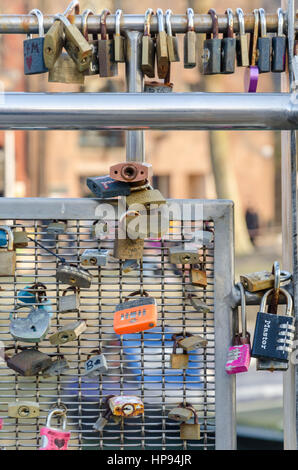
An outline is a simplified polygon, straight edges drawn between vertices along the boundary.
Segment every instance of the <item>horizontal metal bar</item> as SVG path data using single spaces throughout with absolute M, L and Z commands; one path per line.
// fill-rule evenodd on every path
M 263 291 L 251 293 L 246 291 L 245 294 L 246 300 L 246 304 L 249 305 L 260 305 L 264 292 L 261 292 Z M 241 305 L 240 292 L 238 288 L 234 287 L 232 292 L 231 295 L 231 307 L 234 308 Z M 290 295 L 293 296 L 293 285 L 294 284 L 290 283 L 285 286 L 283 286 L 284 289 L 289 292 Z M 279 304 L 286 304 L 286 300 L 284 296 L 281 295 L 279 299 Z M 271 295 L 268 299 L 269 303 L 271 299 Z
M 14 34 L 21 34 L 38 33 L 38 25 L 36 17 L 31 15 L 0 15 L 0 33 L 5 34 L 11 33 Z M 121 30 L 140 31 L 144 31 L 144 15 L 123 15 L 121 22 Z M 201 33 L 212 32 L 212 23 L 211 16 L 207 14 L 196 14 L 194 19 L 195 31 Z M 171 19 L 172 29 L 174 33 L 185 33 L 187 30 L 187 15 L 172 15 Z M 90 34 L 95 33 L 100 33 L 100 15 L 88 17 L 88 30 Z M 277 14 L 266 14 L 267 31 L 272 32 L 277 32 Z M 245 15 L 245 26 L 246 32 L 252 32 L 254 24 L 254 15 L 250 13 Z M 228 26 L 227 15 L 218 15 L 219 31 L 224 32 Z M 107 31 L 110 33 L 115 32 L 115 15 L 109 15 L 107 18 Z M 48 31 L 54 22 L 54 15 L 44 15 L 44 22 L 45 31 Z M 81 15 L 68 17 L 78 28 L 82 28 L 82 19 Z M 151 23 L 151 30 L 154 34 L 158 31 L 157 22 L 157 17 L 153 16 Z M 239 27 L 237 16 L 234 16 L 234 31 L 238 33 Z M 287 32 L 287 19 L 285 14 L 284 32 Z M 295 29 L 298 30 L 298 22 Z
M 241 94 L 237 93 L 183 93 L 161 94 L 132 93 L 4 93 L 0 105 L 0 129 L 51 130 L 49 129 L 76 130 L 86 129 L 93 130 L 132 130 L 136 129 L 185 130 L 292 130 L 298 128 L 298 103 L 296 94 L 278 93 Z

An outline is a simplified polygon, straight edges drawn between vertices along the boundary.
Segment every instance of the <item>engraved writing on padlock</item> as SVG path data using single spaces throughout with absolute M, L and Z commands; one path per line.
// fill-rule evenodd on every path
M 193 414 L 192 410 L 182 404 L 177 407 L 173 408 L 168 414 L 168 418 L 175 421 L 181 422 L 186 422 L 191 418 Z
M 87 185 L 88 187 L 96 197 L 104 199 L 120 196 L 127 196 L 131 193 L 130 184 L 113 180 L 110 176 L 100 176 L 98 177 L 93 177 L 87 178 Z
M 56 279 L 62 283 L 81 288 L 90 288 L 92 281 L 92 275 L 86 270 L 82 268 L 78 268 L 78 267 L 72 264 L 66 265 L 68 264 L 62 264 L 57 268 L 56 275 Z
M 14 276 L 16 267 L 16 251 L 13 250 L 13 233 L 10 227 L 6 226 L 0 226 L 0 230 L 6 234 L 7 240 L 7 248 L 0 248 L 0 277 Z
M 110 177 L 117 181 L 130 182 L 137 182 L 147 180 L 151 177 L 153 173 L 152 169 L 152 165 L 148 163 L 127 162 L 125 163 L 120 163 L 111 167 L 110 170 Z
M 65 409 L 56 408 L 49 413 L 47 418 L 46 427 L 43 427 L 40 431 L 40 435 L 42 439 L 40 450 L 49 450 L 54 451 L 63 450 L 67 450 L 69 441 L 71 436 L 71 432 L 66 432 L 67 418 Z M 52 420 L 56 417 L 62 419 L 62 428 L 56 428 L 52 427 Z
M 178 339 L 178 347 L 181 347 L 188 352 L 199 348 L 204 348 L 208 345 L 208 341 L 199 335 L 191 335 L 190 333 L 186 333 L 185 336 L 187 337 L 180 339 Z
M 77 340 L 78 338 L 87 328 L 85 321 L 79 321 L 77 322 L 71 323 L 62 327 L 54 334 L 49 337 L 49 340 L 52 345 L 56 345 L 63 344 Z
M 136 291 L 126 298 L 124 303 L 117 304 L 114 315 L 114 331 L 118 334 L 137 333 L 149 329 L 154 328 L 157 324 L 158 319 L 157 304 L 156 300 L 152 297 L 149 297 L 148 293 L 144 291 L 143 293 L 144 297 L 139 297 L 134 300 L 129 300 L 130 297 L 141 294 L 141 291 Z
M 61 313 L 65 313 L 78 311 L 80 303 L 79 293 L 79 289 L 73 286 L 69 286 L 66 290 L 63 291 L 62 297 L 59 298 L 59 312 Z M 72 294 L 68 294 L 68 292 L 73 292 Z
M 24 401 L 20 400 L 15 402 L 11 403 L 8 404 L 8 416 L 12 418 L 22 419 L 25 418 L 38 418 L 40 414 L 39 405 L 38 403 L 29 401 Z
M 14 318 L 15 313 L 10 313 L 10 333 L 15 340 L 20 341 L 32 343 L 38 343 L 44 339 L 49 329 L 50 325 L 50 317 L 47 311 L 43 309 L 35 308 L 31 308 L 29 315 L 25 318 Z M 29 308 L 27 307 L 22 307 L 17 310 L 18 311 L 24 308 Z
M 271 289 L 274 287 L 274 273 L 267 271 L 262 271 L 253 273 L 240 276 L 240 281 L 243 285 L 246 290 L 250 292 L 254 292 Z M 286 271 L 281 271 L 281 275 L 280 278 L 281 282 L 285 282 L 291 278 L 291 274 Z
M 182 354 L 177 353 L 177 336 L 175 333 L 172 337 L 173 345 L 173 350 L 170 358 L 170 362 L 171 368 L 176 369 L 187 369 L 189 361 L 189 357 L 186 350 L 185 351 L 184 349 Z
M 31 34 L 24 42 L 24 74 L 29 75 L 45 73 L 48 71 L 44 61 L 44 55 L 43 51 L 44 47 L 44 34 L 43 15 L 40 10 L 35 9 L 29 12 L 30 15 L 36 15 L 38 19 L 39 27 L 39 37 L 33 38 Z
M 5 356 L 5 358 L 8 367 L 23 376 L 35 376 L 50 366 L 52 362 L 51 358 L 47 355 L 35 349 L 26 349 L 19 353 L 11 357 Z
M 175 247 L 169 248 L 169 250 L 170 262 L 174 264 L 195 264 L 199 263 L 200 259 L 197 249 L 186 249 L 182 246 L 178 246 L 180 247 Z
M 86 249 L 83 253 L 80 258 L 80 261 L 83 266 L 104 266 L 107 264 L 107 260 L 109 252 L 109 250 L 103 249 L 97 250 L 99 249 Z
M 63 356 L 58 358 L 52 362 L 51 366 L 44 370 L 42 375 L 44 378 L 55 377 L 69 369 L 69 365 L 66 359 Z
M 189 408 L 192 410 L 194 417 L 194 423 L 190 424 L 191 423 L 182 423 L 180 426 L 180 438 L 183 440 L 200 440 L 200 426 L 198 420 L 198 416 L 196 411 L 193 407 Z
M 19 248 L 24 248 L 28 246 L 29 242 L 26 231 L 24 227 L 21 227 L 21 230 L 16 227 L 16 228 L 13 229 L 14 249 Z
M 127 417 L 125 418 L 138 416 L 144 413 L 144 405 L 140 397 L 136 396 L 122 395 L 124 396 L 115 396 L 109 399 L 108 403 L 111 411 L 112 411 L 113 415 Z
M 47 232 L 53 234 L 57 235 L 64 234 L 66 230 L 67 224 L 65 221 L 59 220 L 61 221 L 55 220 L 49 224 L 47 228 Z
M 102 354 L 100 350 L 99 350 L 97 355 L 90 355 L 85 363 L 85 375 L 89 375 L 91 377 L 97 377 L 102 374 L 104 374 L 108 371 L 108 367 L 106 358 L 105 358 L 104 354 Z M 97 351 L 93 351 L 93 353 L 95 352 Z

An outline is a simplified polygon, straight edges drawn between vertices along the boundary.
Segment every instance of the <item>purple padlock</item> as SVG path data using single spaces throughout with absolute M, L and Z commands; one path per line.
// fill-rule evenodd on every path
M 256 66 L 257 50 L 257 45 L 259 30 L 259 13 L 258 9 L 254 9 L 254 19 L 255 17 L 254 25 L 254 29 L 253 34 L 251 38 L 251 63 L 250 67 L 246 69 L 245 74 L 244 80 L 245 92 L 251 93 L 255 93 L 257 91 L 259 72 L 258 66 Z

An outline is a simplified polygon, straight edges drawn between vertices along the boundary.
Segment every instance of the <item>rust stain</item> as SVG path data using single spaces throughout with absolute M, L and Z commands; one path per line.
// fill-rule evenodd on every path
M 71 24 L 74 24 L 75 22 L 75 17 L 76 19 L 75 15 L 71 14 L 67 16 L 67 17 Z
M 22 20 L 22 24 L 21 22 L 22 28 L 23 28 L 25 33 L 29 33 L 30 29 L 30 19 L 24 18 L 26 19 Z

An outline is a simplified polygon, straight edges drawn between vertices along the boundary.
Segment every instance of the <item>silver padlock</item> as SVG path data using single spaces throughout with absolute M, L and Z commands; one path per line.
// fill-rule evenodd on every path
M 80 268 L 73 264 L 69 264 L 63 263 L 57 268 L 56 275 L 56 279 L 64 284 L 69 284 L 69 285 L 81 288 L 90 288 L 92 281 L 92 276 L 87 270 Z
M 15 318 L 15 312 L 10 312 L 10 333 L 15 340 L 20 341 L 31 343 L 38 343 L 44 339 L 49 329 L 50 325 L 50 316 L 46 310 L 41 308 L 30 307 L 30 311 L 29 315 L 25 318 Z M 28 306 L 23 306 L 17 309 L 18 310 L 28 308 Z
M 47 230 L 47 232 L 51 234 L 58 235 L 64 234 L 66 231 L 67 224 L 65 221 L 61 220 L 54 220 L 48 225 Z
M 59 312 L 62 313 L 74 312 L 78 311 L 80 303 L 80 299 L 79 294 L 80 290 L 76 287 L 75 286 L 71 286 L 69 287 L 63 291 L 62 297 L 59 298 Z M 74 293 L 70 294 L 67 293 L 71 291 Z
M 44 378 L 55 377 L 61 374 L 65 371 L 69 369 L 69 365 L 67 361 L 64 357 L 63 355 L 55 360 L 53 362 L 48 368 L 43 371 L 42 375 Z
M 175 421 L 182 422 L 186 422 L 192 417 L 193 413 L 192 410 L 187 407 L 192 405 L 180 403 L 182 404 L 177 405 L 179 406 L 174 408 L 168 413 L 168 418 Z
M 83 266 L 105 266 L 107 262 L 107 258 L 109 253 L 109 250 L 101 249 L 100 250 L 94 249 L 86 249 L 83 253 L 80 258 L 80 261 Z
M 0 277 L 14 276 L 16 267 L 16 251 L 14 251 L 13 246 L 14 240 L 12 231 L 10 227 L 6 226 L 1 226 L 0 229 L 2 232 L 6 233 L 7 239 L 7 246 L 4 248 L 0 248 Z
M 90 355 L 88 357 L 86 362 L 85 363 L 85 375 L 87 375 L 91 377 L 97 377 L 100 375 L 104 374 L 108 371 L 108 367 L 106 359 L 104 355 L 101 351 L 100 349 L 98 350 L 92 351 Z M 91 355 L 95 353 L 98 353 L 95 355 Z

